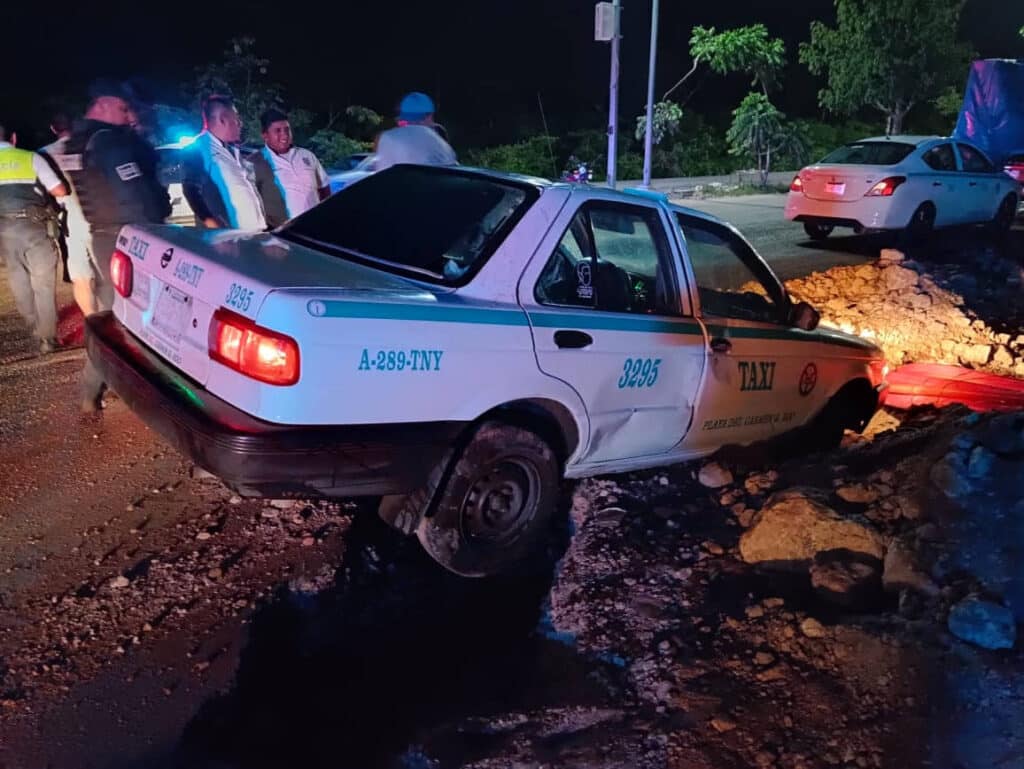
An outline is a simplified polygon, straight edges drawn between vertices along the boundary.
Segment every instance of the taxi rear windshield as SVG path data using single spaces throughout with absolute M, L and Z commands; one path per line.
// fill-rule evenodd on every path
M 900 142 L 877 141 L 873 142 L 862 142 L 852 143 L 839 148 L 828 155 L 822 160 L 820 164 L 841 165 L 893 165 L 900 162 L 905 158 L 915 149 L 915 145 Z
M 540 193 L 534 186 L 453 169 L 416 166 L 396 166 L 355 183 L 283 226 L 276 233 L 281 237 L 339 256 L 421 279 L 448 285 L 463 285 L 484 264 Z

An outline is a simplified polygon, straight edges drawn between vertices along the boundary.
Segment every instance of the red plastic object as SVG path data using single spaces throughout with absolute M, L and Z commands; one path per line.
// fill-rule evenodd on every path
M 888 388 L 882 392 L 882 405 L 899 409 L 906 409 L 916 406 L 929 405 L 940 407 L 956 404 L 961 404 L 974 411 L 1007 411 L 1024 410 L 1024 381 L 1013 377 L 996 375 L 952 365 L 916 363 L 901 366 L 887 376 Z

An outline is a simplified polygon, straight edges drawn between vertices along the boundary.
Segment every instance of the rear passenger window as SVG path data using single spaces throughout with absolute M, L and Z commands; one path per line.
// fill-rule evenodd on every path
M 963 165 L 964 172 L 985 173 L 992 172 L 994 168 L 990 161 L 978 150 L 972 146 L 958 143 L 957 147 L 960 153 Z
M 931 168 L 938 171 L 956 171 L 956 161 L 952 145 L 947 143 L 935 147 L 927 151 L 922 157 L 925 163 Z
M 583 206 L 573 219 L 541 274 L 535 288 L 535 297 L 541 304 L 637 314 L 679 314 L 679 304 L 670 251 L 663 225 L 656 209 L 618 204 L 591 203 Z

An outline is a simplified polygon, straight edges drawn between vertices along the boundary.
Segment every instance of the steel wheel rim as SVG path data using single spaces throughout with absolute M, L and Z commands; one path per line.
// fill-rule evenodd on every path
M 523 458 L 514 456 L 505 458 L 489 466 L 477 476 L 464 498 L 460 511 L 460 521 L 463 538 L 468 541 L 484 545 L 499 546 L 510 544 L 519 536 L 533 518 L 538 507 L 541 483 L 539 472 L 533 463 Z

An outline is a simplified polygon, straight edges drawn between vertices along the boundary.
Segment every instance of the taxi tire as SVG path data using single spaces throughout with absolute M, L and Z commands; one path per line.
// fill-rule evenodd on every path
M 1013 226 L 1017 213 L 1017 198 L 1011 194 L 1005 197 L 1001 203 L 994 218 L 990 223 L 990 228 L 993 235 L 998 238 L 1006 236 Z
M 933 234 L 936 217 L 936 210 L 934 204 L 929 201 L 921 204 L 914 212 L 906 227 L 900 234 L 901 245 L 908 247 L 924 245 Z
M 842 388 L 828 402 L 822 410 L 807 427 L 804 439 L 806 448 L 812 452 L 830 450 L 839 446 L 847 429 L 861 432 L 865 427 L 877 408 L 878 400 L 877 392 L 873 391 L 868 383 L 861 381 L 853 381 Z
M 535 433 L 523 427 L 495 421 L 481 424 L 452 463 L 433 496 L 432 512 L 422 518 L 417 529 L 417 537 L 428 554 L 443 567 L 459 575 L 470 577 L 485 577 L 550 564 L 544 563 L 553 529 L 552 520 L 560 495 L 560 467 L 556 453 L 548 443 Z M 472 529 L 480 527 L 481 513 L 475 509 L 473 500 L 489 499 L 490 492 L 480 497 L 480 490 L 497 477 L 501 486 L 503 473 L 512 477 L 511 486 L 522 486 L 515 481 L 524 481 L 529 488 L 523 496 L 522 519 L 517 521 L 507 540 L 495 541 L 473 534 Z

